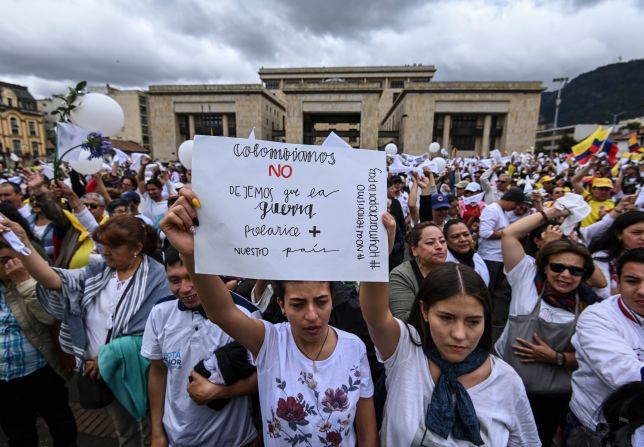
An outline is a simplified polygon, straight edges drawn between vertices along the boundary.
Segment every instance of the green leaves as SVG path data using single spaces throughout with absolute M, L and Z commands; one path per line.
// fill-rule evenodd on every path
M 77 99 L 85 94 L 85 90 L 87 83 L 86 81 L 79 81 L 75 87 L 68 87 L 68 92 L 66 96 L 58 95 L 54 95 L 54 97 L 62 100 L 63 104 L 51 113 L 53 115 L 60 115 L 60 122 L 68 122 L 70 113 L 77 107 L 74 103 Z

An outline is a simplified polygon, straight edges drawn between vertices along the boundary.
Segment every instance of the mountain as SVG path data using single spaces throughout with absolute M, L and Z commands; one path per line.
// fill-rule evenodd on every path
M 613 114 L 619 114 L 616 121 L 644 116 L 644 59 L 637 59 L 632 61 L 607 65 L 580 75 L 570 81 L 562 91 L 558 122 L 558 127 L 572 124 L 613 123 L 614 118 Z M 540 116 L 540 123 L 552 125 L 554 118 L 557 91 L 542 93 Z

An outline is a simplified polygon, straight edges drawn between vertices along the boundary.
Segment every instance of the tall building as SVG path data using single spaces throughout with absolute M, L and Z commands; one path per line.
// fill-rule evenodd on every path
M 435 140 L 444 147 L 456 147 L 464 153 L 484 155 L 496 147 L 509 151 L 523 151 L 534 145 L 542 87 L 541 82 L 432 82 L 436 68 L 430 65 L 415 64 L 402 66 L 286 68 L 261 68 L 258 73 L 262 84 L 214 85 L 159 85 L 149 87 L 150 127 L 154 140 L 154 155 L 163 160 L 174 160 L 180 143 L 198 134 L 246 137 L 253 128 L 258 139 L 319 145 L 331 130 L 354 147 L 378 149 L 391 142 L 396 143 L 400 151 L 413 154 L 425 153 L 429 144 Z
M 36 101 L 26 87 L 8 83 L 0 82 L 0 152 L 4 158 L 12 153 L 18 156 L 31 155 L 35 157 L 43 157 L 45 153 L 45 132 L 43 124 L 43 114 L 39 112 Z

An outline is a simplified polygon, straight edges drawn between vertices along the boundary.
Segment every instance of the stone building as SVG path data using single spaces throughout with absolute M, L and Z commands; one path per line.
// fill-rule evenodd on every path
M 198 134 L 246 137 L 254 127 L 258 139 L 310 144 L 320 144 L 330 131 L 334 131 L 354 147 L 379 149 L 391 142 L 397 143 L 399 151 L 414 154 L 426 152 L 429 144 L 435 140 L 445 147 L 456 147 L 466 154 L 486 154 L 496 146 L 508 152 L 525 150 L 534 145 L 542 87 L 541 82 L 432 82 L 436 67 L 429 65 L 416 64 L 403 66 L 288 68 L 262 68 L 258 71 L 262 84 L 222 85 L 170 85 L 150 86 L 149 93 L 151 132 L 154 138 L 154 155 L 163 160 L 176 160 L 176 151 L 181 142 Z
M 26 87 L 18 85 L 0 82 L 0 152 L 3 158 L 12 153 L 18 156 L 30 155 L 37 157 L 45 155 L 45 133 L 43 125 L 43 114 L 38 111 L 37 103 Z

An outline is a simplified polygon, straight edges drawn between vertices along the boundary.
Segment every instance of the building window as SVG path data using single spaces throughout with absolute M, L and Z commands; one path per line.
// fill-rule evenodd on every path
M 14 117 L 11 117 L 10 119 L 10 123 L 12 135 L 20 135 L 20 128 L 18 120 Z
M 17 155 L 22 155 L 22 144 L 20 140 L 12 140 L 12 151 Z
M 39 143 L 34 141 L 32 142 L 31 143 L 31 149 L 32 155 L 39 155 Z
M 425 83 L 430 82 L 430 78 L 426 77 L 421 77 L 423 78 L 412 78 L 411 82 L 421 83 Z
M 451 146 L 463 151 L 475 151 L 476 137 L 473 135 L 453 135 L 450 137 L 451 141 Z
M 8 105 L 9 107 L 13 107 L 13 98 L 7 98 Z
M 394 89 L 395 88 L 404 88 L 404 80 L 391 80 L 390 83 L 390 88 Z
M 276 80 L 265 81 L 265 85 L 267 89 L 279 89 L 279 82 L 280 81 Z
M 455 129 L 473 129 L 477 127 L 478 116 L 473 115 L 452 115 L 452 122 L 451 127 Z
M 399 96 L 400 96 L 400 92 L 397 92 L 393 93 L 393 99 L 392 103 L 395 103 Z
M 33 137 L 37 136 L 37 132 L 36 123 L 33 121 L 29 121 L 28 124 L 29 131 L 29 135 Z

